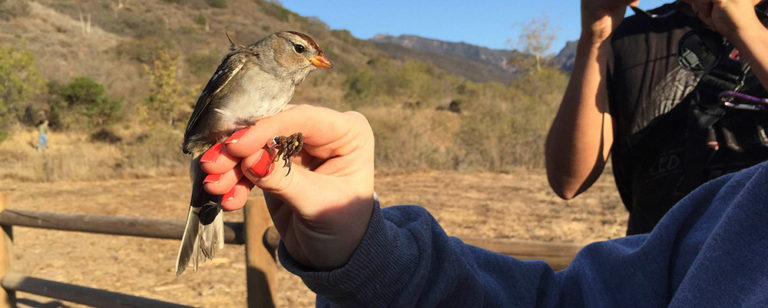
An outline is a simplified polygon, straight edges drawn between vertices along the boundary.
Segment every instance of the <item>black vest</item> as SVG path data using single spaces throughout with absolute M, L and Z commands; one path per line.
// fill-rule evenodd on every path
M 630 214 L 627 234 L 649 233 L 655 225 L 673 205 L 697 186 L 718 176 L 745 168 L 768 159 L 768 113 L 723 108 L 717 96 L 722 90 L 732 90 L 728 78 L 719 78 L 716 73 L 693 73 L 682 69 L 677 60 L 678 43 L 683 34 L 703 26 L 684 3 L 666 4 L 652 12 L 661 16 L 673 11 L 669 17 L 652 19 L 645 16 L 633 16 L 626 18 L 613 34 L 612 49 L 607 70 L 607 78 L 610 112 L 615 121 L 612 160 L 614 175 L 621 197 Z M 755 77 L 749 72 L 740 76 L 740 91 L 760 98 L 768 95 Z M 723 67 L 712 72 L 729 71 Z

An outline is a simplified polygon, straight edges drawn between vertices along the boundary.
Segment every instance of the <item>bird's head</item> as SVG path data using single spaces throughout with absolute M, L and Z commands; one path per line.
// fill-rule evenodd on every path
M 292 68 L 297 70 L 303 70 L 307 69 L 312 70 L 316 68 L 332 68 L 333 66 L 317 43 L 312 38 L 305 34 L 293 31 L 283 31 L 275 34 L 276 38 L 272 43 L 275 59 L 277 63 L 284 67 Z

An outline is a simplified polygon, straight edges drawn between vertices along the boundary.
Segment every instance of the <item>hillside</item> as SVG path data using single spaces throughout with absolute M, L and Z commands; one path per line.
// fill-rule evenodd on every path
M 503 83 L 507 83 L 514 78 L 517 68 L 508 63 L 508 60 L 520 52 L 509 50 L 496 50 L 460 42 L 456 43 L 437 40 L 411 35 L 392 36 L 379 34 L 369 40 L 393 56 L 400 58 L 414 57 L 422 61 L 430 62 L 450 72 L 477 82 L 484 82 L 495 81 Z M 393 48 L 399 46 L 405 49 Z M 405 50 L 412 51 L 406 54 Z
M 7 0 L 0 4 L 0 45 L 32 53 L 44 85 L 26 101 L 11 102 L 9 120 L 0 119 L 0 131 L 11 130 L 11 137 L 0 144 L 0 155 L 13 158 L 0 163 L 0 176 L 32 180 L 82 179 L 94 175 L 77 168 L 77 160 L 66 154 L 75 151 L 87 155 L 105 171 L 99 177 L 184 174 L 188 158 L 180 154 L 179 148 L 185 123 L 201 89 L 228 50 L 227 34 L 237 42 L 250 43 L 279 30 L 295 30 L 309 34 L 319 43 L 335 66 L 333 70 L 317 70 L 298 87 L 293 102 L 320 105 L 342 110 L 356 109 L 368 117 L 377 136 L 377 166 L 384 168 L 430 168 L 437 169 L 502 171 L 521 166 L 532 167 L 541 166 L 542 141 L 566 83 L 566 75 L 550 68 L 533 75 L 508 76 L 511 67 L 491 68 L 487 63 L 501 63 L 505 53 L 479 53 L 477 60 L 461 54 L 436 56 L 358 39 L 345 30 L 332 29 L 316 18 L 300 16 L 273 2 L 262 0 L 119 0 L 105 1 Z M 47 158 L 34 155 L 34 137 L 27 135 L 42 118 L 48 118 L 54 131 L 51 145 L 59 148 Z M 84 106 L 79 97 L 65 97 L 63 89 L 71 89 L 77 80 L 82 84 L 103 88 L 103 94 Z M 153 74 L 157 68 L 171 70 L 171 79 L 160 85 Z M 160 97 L 165 89 L 171 92 L 166 106 Z M 461 45 L 456 51 L 471 51 L 477 46 Z M 434 62 L 452 63 L 447 70 Z
M 29 2 L 29 14 L 0 23 L 4 30 L 0 37 L 1 44 L 24 44 L 37 55 L 41 71 L 48 79 L 64 81 L 82 75 L 90 76 L 107 86 L 112 94 L 129 101 L 141 100 L 131 95 L 148 91 L 142 65 L 147 64 L 158 50 L 169 49 L 182 55 L 178 76 L 183 82 L 193 87 L 202 87 L 228 50 L 227 33 L 237 42 L 251 43 L 273 32 L 290 29 L 306 32 L 318 40 L 338 68 L 328 74 L 335 76 L 363 63 L 380 52 L 370 44 L 353 38 L 345 31 L 333 31 L 320 21 L 301 17 L 267 1 L 229 0 L 226 8 L 214 8 L 202 1 L 68 1 L 43 0 Z
M 416 59 L 424 62 L 431 63 L 455 75 L 460 76 L 472 81 L 484 83 L 492 81 L 507 84 L 515 78 L 515 74 L 514 70 L 506 69 L 502 66 L 496 63 L 484 62 L 466 58 L 458 55 L 445 54 L 441 52 L 435 52 L 421 51 L 402 46 L 396 43 L 376 42 L 375 45 L 380 49 L 386 52 L 392 57 L 396 59 Z

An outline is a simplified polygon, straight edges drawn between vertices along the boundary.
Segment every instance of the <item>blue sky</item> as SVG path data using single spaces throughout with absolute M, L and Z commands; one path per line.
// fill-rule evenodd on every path
M 429 0 L 387 0 L 329 0 L 325 1 L 289 0 L 280 0 L 284 7 L 304 16 L 316 16 L 326 23 L 333 29 L 348 29 L 356 38 L 367 39 L 377 34 L 412 34 L 442 40 L 456 42 L 462 41 L 468 43 L 496 49 L 510 49 L 518 46 L 507 43 L 511 39 L 512 43 L 517 43 L 519 34 L 519 24 L 529 21 L 533 18 L 548 16 L 550 27 L 556 35 L 552 48 L 553 53 L 559 51 L 567 41 L 577 39 L 580 32 L 580 0 L 532 1 L 508 0 L 478 0 L 470 1 L 448 0 L 439 1 Z M 644 0 L 639 3 L 639 8 L 650 9 L 675 0 Z

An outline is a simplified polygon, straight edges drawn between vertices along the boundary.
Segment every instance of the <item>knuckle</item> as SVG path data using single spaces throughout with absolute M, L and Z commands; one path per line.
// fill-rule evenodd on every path
M 370 124 L 367 119 L 362 113 L 355 111 L 347 111 L 349 112 L 345 112 L 345 114 L 355 126 L 355 128 L 370 128 Z
M 343 113 L 347 115 L 351 118 L 359 121 L 363 121 L 367 122 L 367 118 L 361 113 L 357 111 L 348 111 Z

